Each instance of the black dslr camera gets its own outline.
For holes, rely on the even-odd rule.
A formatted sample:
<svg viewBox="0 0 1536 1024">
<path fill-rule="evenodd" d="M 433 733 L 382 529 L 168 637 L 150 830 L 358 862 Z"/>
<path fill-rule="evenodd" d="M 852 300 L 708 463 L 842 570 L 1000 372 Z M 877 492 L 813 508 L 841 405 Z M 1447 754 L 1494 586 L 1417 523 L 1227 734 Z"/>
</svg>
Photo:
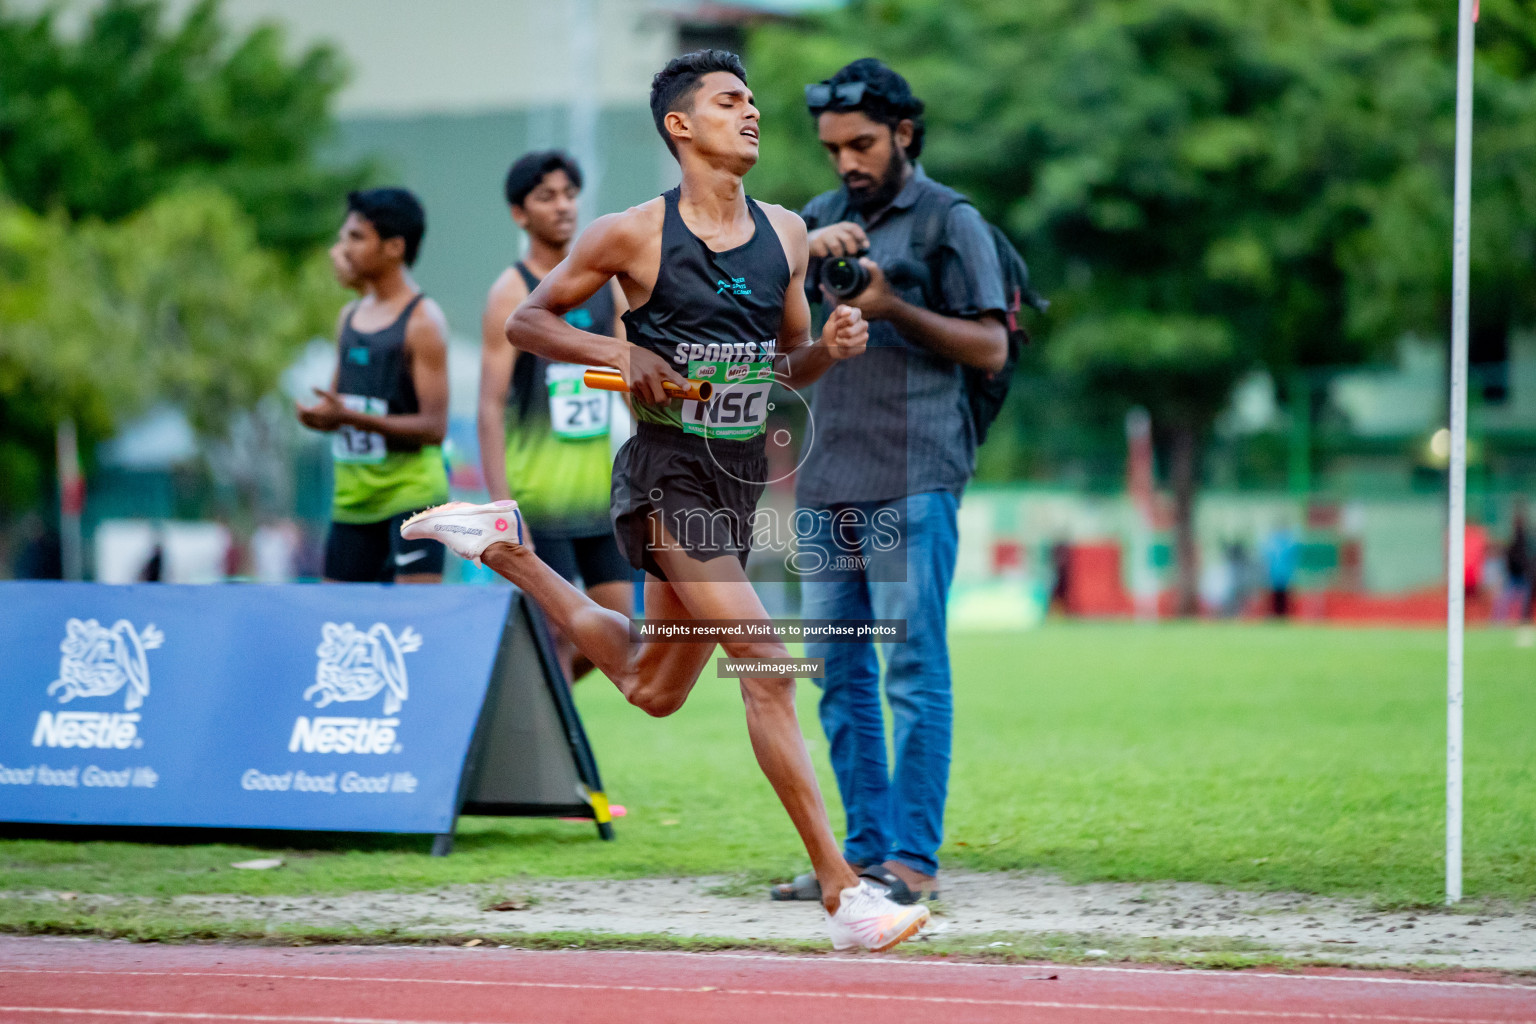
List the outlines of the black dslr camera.
<svg viewBox="0 0 1536 1024">
<path fill-rule="evenodd" d="M 846 300 L 859 294 L 871 283 L 870 271 L 859 262 L 860 257 L 867 255 L 868 249 L 862 249 L 855 254 L 821 259 L 819 283 L 838 300 Z M 926 268 L 913 260 L 899 259 L 881 267 L 887 279 L 895 288 L 920 290 L 926 297 L 931 286 Z"/>
<path fill-rule="evenodd" d="M 822 261 L 820 272 L 820 283 L 826 290 L 839 299 L 848 299 L 860 293 L 869 285 L 871 278 L 868 270 L 859 262 L 859 258 L 867 253 L 867 249 L 852 255 L 826 258 Z"/>
</svg>

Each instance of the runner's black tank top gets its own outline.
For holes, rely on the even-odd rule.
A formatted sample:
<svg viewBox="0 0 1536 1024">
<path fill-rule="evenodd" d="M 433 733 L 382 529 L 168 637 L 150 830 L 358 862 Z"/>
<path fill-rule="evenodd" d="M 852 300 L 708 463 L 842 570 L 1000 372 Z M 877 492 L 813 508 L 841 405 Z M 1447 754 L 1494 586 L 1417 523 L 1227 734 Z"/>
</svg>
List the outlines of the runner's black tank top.
<svg viewBox="0 0 1536 1024">
<path fill-rule="evenodd" d="M 519 352 L 514 363 L 507 402 L 519 424 L 542 411 L 544 418 L 548 418 L 548 404 L 535 400 L 547 392 L 547 371 L 551 361 L 527 352 Z M 564 315 L 567 323 L 581 330 L 604 336 L 612 336 L 615 310 L 611 286 L 607 283 L 580 306 Z M 520 260 L 515 266 L 530 294 L 541 281 Z"/>
<path fill-rule="evenodd" d="M 660 263 L 655 285 L 646 304 L 623 315 L 629 341 L 655 352 L 686 377 L 688 362 L 703 360 L 726 363 L 771 359 L 776 353 L 776 344 L 791 274 L 782 244 L 767 216 L 749 196 L 746 201 L 756 228 L 748 242 L 724 252 L 714 252 L 687 228 L 678 209 L 680 187 L 664 193 L 665 207 Z M 637 403 L 637 415 L 646 419 L 648 407 Z"/>
<path fill-rule="evenodd" d="M 386 400 L 388 415 L 411 414 L 419 411 L 418 398 L 405 354 L 406 328 L 412 314 L 425 295 L 417 293 L 393 322 L 377 332 L 360 332 L 352 324 L 356 303 L 348 313 L 339 336 L 339 370 L 337 380 L 337 392 L 344 394 Z M 388 451 L 408 452 L 421 450 L 420 444 L 385 436 Z"/>
</svg>

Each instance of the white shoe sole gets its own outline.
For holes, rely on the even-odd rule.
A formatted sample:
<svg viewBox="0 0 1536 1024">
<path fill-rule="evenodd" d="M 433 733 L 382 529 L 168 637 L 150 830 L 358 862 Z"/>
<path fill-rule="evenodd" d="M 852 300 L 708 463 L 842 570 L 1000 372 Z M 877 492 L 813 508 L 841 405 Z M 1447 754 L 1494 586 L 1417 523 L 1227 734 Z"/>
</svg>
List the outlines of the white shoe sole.
<svg viewBox="0 0 1536 1024">
<path fill-rule="evenodd" d="M 866 947 L 856 941 L 843 946 L 834 945 L 834 952 L 845 952 L 863 949 L 867 949 L 871 952 L 885 952 L 910 939 L 919 933 L 931 920 L 931 914 L 925 906 L 923 914 L 915 919 L 895 936 L 883 944 L 876 946 Z"/>
<path fill-rule="evenodd" d="M 494 511 L 499 515 L 516 519 L 518 528 L 515 535 L 511 533 L 488 542 L 486 548 L 496 543 L 506 543 L 513 547 L 521 547 L 522 519 L 520 509 L 514 500 L 509 506 L 495 507 L 493 503 L 478 505 L 467 502 L 450 502 L 424 510 L 408 518 L 400 527 L 401 536 L 407 539 L 434 539 L 453 550 L 442 538 L 429 534 L 423 537 L 412 537 L 406 532 L 416 525 L 435 519 L 470 514 L 483 514 Z M 483 548 L 479 555 L 471 556 L 460 556 L 469 557 L 476 565 L 482 565 Z"/>
</svg>

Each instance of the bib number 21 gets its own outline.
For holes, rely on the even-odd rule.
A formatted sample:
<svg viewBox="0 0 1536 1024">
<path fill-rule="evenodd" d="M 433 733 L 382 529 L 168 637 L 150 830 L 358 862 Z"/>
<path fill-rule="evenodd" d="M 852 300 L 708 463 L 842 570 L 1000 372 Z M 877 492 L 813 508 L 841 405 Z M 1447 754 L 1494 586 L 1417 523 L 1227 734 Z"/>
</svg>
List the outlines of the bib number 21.
<svg viewBox="0 0 1536 1024">
<path fill-rule="evenodd" d="M 586 387 L 582 379 L 585 367 L 566 364 L 551 364 L 547 370 L 547 378 L 551 427 L 557 437 L 572 440 L 584 439 L 608 435 L 610 425 L 611 394 Z"/>
</svg>

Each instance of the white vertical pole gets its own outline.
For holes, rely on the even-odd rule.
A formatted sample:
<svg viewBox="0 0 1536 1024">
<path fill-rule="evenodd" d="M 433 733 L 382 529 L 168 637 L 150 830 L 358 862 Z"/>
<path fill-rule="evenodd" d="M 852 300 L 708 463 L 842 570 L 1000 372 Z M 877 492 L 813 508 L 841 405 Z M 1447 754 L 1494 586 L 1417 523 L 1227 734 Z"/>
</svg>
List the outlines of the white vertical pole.
<svg viewBox="0 0 1536 1024">
<path fill-rule="evenodd" d="M 84 483 L 80 468 L 76 425 L 72 419 L 64 419 L 56 427 L 56 463 L 60 505 L 60 530 L 62 573 L 64 580 L 83 580 L 84 555 L 83 550 L 82 518 L 84 495 Z"/>
<path fill-rule="evenodd" d="M 1459 0 L 1454 200 L 1452 342 L 1450 362 L 1451 454 L 1449 472 L 1449 509 L 1446 794 L 1446 902 L 1453 905 L 1462 899 L 1462 829 L 1464 590 L 1464 560 L 1467 406 L 1468 316 L 1471 148 L 1474 25 L 1477 0 Z"/>
</svg>

